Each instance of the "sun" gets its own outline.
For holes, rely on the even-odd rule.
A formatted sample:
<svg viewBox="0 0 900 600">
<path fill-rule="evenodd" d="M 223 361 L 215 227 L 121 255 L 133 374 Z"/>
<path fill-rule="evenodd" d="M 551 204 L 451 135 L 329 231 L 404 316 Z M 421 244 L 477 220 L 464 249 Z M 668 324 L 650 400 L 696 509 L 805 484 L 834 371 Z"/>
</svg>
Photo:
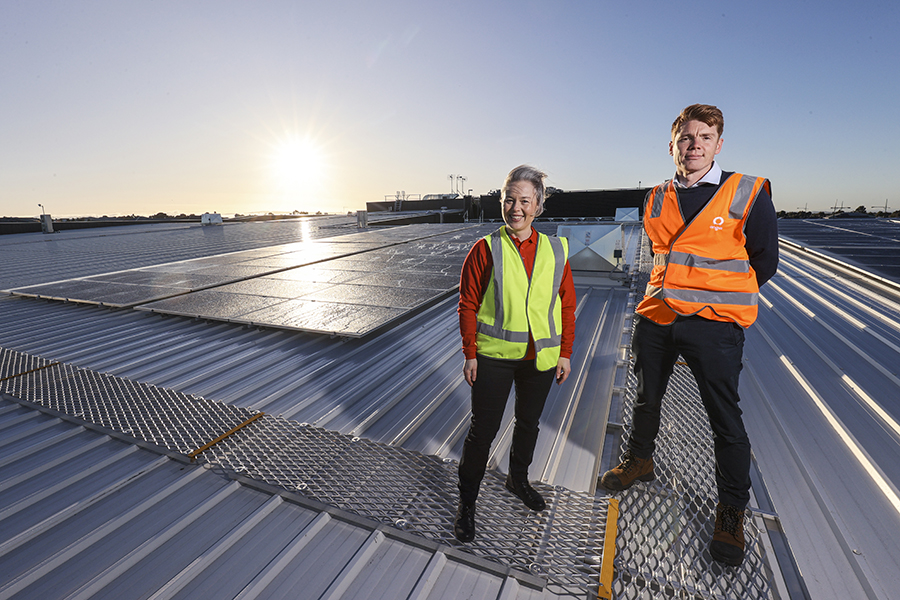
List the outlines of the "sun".
<svg viewBox="0 0 900 600">
<path fill-rule="evenodd" d="M 271 159 L 271 167 L 273 176 L 279 190 L 285 200 L 297 202 L 308 202 L 315 199 L 311 196 L 320 194 L 326 179 L 327 164 L 322 148 L 312 140 L 304 137 L 291 137 L 282 141 L 274 147 Z"/>
</svg>

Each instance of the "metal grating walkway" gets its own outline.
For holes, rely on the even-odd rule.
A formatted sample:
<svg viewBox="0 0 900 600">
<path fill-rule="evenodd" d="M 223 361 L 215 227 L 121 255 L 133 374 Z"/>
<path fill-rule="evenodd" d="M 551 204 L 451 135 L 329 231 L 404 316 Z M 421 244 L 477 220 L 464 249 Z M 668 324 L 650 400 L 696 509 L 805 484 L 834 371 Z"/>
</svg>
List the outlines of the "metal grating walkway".
<svg viewBox="0 0 900 600">
<path fill-rule="evenodd" d="M 490 471 L 483 482 L 478 511 L 478 536 L 472 544 L 459 544 L 451 534 L 457 498 L 455 461 L 449 461 L 284 419 L 244 409 L 0 348 L 0 392 L 182 454 L 197 455 L 197 460 L 220 472 L 244 476 L 295 491 L 307 497 L 463 550 L 544 579 L 550 594 L 580 597 L 597 594 L 603 563 L 602 550 L 610 512 L 610 500 L 537 483 L 548 502 L 548 509 L 538 514 L 527 509 L 504 489 L 502 474 Z M 242 424 L 247 425 L 205 451 L 197 451 Z"/>
<path fill-rule="evenodd" d="M 133 437 L 178 453 L 188 454 L 252 417 L 255 411 L 220 403 L 158 387 L 84 369 L 5 349 L 0 349 L 0 390 L 10 395 Z"/>
</svg>

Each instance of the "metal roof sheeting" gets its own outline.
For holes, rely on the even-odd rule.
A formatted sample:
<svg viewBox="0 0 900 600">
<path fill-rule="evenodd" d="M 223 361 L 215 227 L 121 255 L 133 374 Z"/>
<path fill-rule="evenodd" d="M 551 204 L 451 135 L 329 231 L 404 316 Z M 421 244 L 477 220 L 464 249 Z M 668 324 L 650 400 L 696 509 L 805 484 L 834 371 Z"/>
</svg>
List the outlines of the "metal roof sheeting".
<svg viewBox="0 0 900 600">
<path fill-rule="evenodd" d="M 888 287 L 880 290 L 865 275 L 806 256 L 785 254 L 777 277 L 764 289 L 760 320 L 748 331 L 742 405 L 764 488 L 777 512 L 766 519 L 773 532 L 784 530 L 805 585 L 791 588 L 790 596 L 890 598 L 900 582 L 899 514 L 891 502 L 900 481 L 894 458 L 900 439 L 889 420 L 898 420 L 896 366 L 900 364 L 897 301 Z M 365 437 L 447 457 L 458 456 L 468 417 L 468 393 L 461 383 L 455 299 L 443 301 L 371 339 L 349 340 L 142 313 L 2 296 L 0 300 L 0 346 L 246 407 L 252 407 L 349 433 L 360 431 Z M 546 409 L 533 477 L 576 489 L 592 490 L 611 395 L 614 421 L 617 393 L 623 385 L 630 310 L 636 293 L 621 287 L 580 283 L 577 350 L 579 370 Z M 78 246 L 81 257 L 44 253 L 20 254 L 3 239 L 0 244 L 4 257 L 27 257 L 4 261 L 0 271 L 1 288 L 49 281 L 68 269 L 85 275 L 108 271 L 113 245 L 93 254 L 89 243 Z M 506 450 L 502 436 L 493 463 L 502 469 Z M 132 256 L 129 265 L 115 268 L 142 266 L 140 256 Z M 128 237 L 121 236 L 121 255 L 127 256 Z M 166 259 L 162 253 L 153 257 L 153 265 Z M 33 243 L 46 244 L 36 233 Z"/>
<path fill-rule="evenodd" d="M 370 339 L 351 340 L 152 314 L 0 296 L 0 346 L 264 412 L 442 457 L 459 458 L 469 418 L 469 391 L 461 375 L 462 362 L 455 295 L 421 312 L 405 322 Z M 543 430 L 555 433 L 539 437 L 533 478 L 572 489 L 593 491 L 609 399 L 615 382 L 624 383 L 622 344 L 625 313 L 631 290 L 607 279 L 599 285 L 579 285 L 574 363 L 581 368 L 565 385 L 553 388 L 540 423 Z M 508 411 L 490 465 L 504 469 L 511 440 L 512 411 Z M 430 226 L 430 230 L 458 229 L 460 225 Z"/>
<path fill-rule="evenodd" d="M 0 546 L 0 598 L 262 598 L 293 597 L 316 598 L 545 598 L 528 575 L 511 576 L 509 569 L 318 503 L 249 482 L 235 480 L 207 468 L 175 460 L 0 397 L 0 463 L 0 520 L 4 534 Z"/>
<path fill-rule="evenodd" d="M 469 419 L 469 393 L 461 375 L 461 353 L 454 299 L 449 299 L 371 341 L 349 341 L 149 314 L 8 297 L 0 298 L 0 346 L 6 347 L 231 404 L 242 406 L 442 457 L 458 458 Z M 605 417 L 603 396 L 614 383 L 622 334 L 622 316 L 629 294 L 622 288 L 589 291 L 583 288 L 573 363 L 596 369 L 585 371 L 551 393 L 540 426 L 546 431 L 563 431 L 563 436 L 542 435 L 536 453 L 534 477 L 577 490 L 592 490 Z M 494 465 L 504 465 L 510 441 L 506 434 L 495 451 Z M 619 321 L 594 340 L 604 323 Z M 502 431 L 509 429 L 513 414 L 507 414 Z"/>
<path fill-rule="evenodd" d="M 873 293 L 874 282 L 798 253 L 785 253 L 778 274 L 763 290 L 759 322 L 747 332 L 746 369 L 741 381 L 742 407 L 760 470 L 802 572 L 819 574 L 806 579 L 812 597 L 891 598 L 900 584 L 900 465 L 896 459 L 900 438 L 900 371 L 900 298 L 888 287 Z"/>
<path fill-rule="evenodd" d="M 900 220 L 894 219 L 857 218 L 852 219 L 833 218 L 801 220 L 785 219 L 779 220 L 779 234 L 807 249 L 822 253 L 859 266 L 863 266 L 868 271 L 900 282 Z"/>
</svg>

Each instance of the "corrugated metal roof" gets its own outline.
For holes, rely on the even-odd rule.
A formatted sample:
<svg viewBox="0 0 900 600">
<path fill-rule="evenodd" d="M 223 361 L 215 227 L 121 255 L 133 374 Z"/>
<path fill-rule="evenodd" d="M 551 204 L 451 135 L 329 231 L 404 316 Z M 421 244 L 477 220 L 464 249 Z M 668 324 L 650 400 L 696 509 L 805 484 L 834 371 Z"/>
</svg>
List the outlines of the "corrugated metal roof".
<svg viewBox="0 0 900 600">
<path fill-rule="evenodd" d="M 468 421 L 469 393 L 461 377 L 459 341 L 454 299 L 448 299 L 396 329 L 368 342 L 347 341 L 153 315 L 136 311 L 116 312 L 84 306 L 1 297 L 0 345 L 204 397 L 264 411 L 327 428 L 446 457 L 458 457 Z M 581 304 L 575 361 L 580 365 L 594 364 L 608 374 L 593 386 L 578 378 L 551 393 L 541 426 L 553 431 L 559 424 L 569 429 L 573 439 L 542 436 L 535 472 L 558 473 L 546 481 L 575 489 L 592 490 L 595 462 L 590 456 L 580 457 L 584 442 L 591 441 L 596 455 L 602 442 L 594 433 L 603 428 L 604 414 L 597 414 L 600 398 L 613 384 L 622 333 L 620 324 L 594 340 L 592 336 L 605 321 L 622 312 L 628 299 L 625 290 L 594 290 Z M 495 454 L 505 456 L 509 441 L 505 440 Z M 596 438 L 576 443 L 574 435 Z M 34 323 L 23 330 L 22 323 Z"/>
<path fill-rule="evenodd" d="M 43 357 L 240 406 L 259 409 L 347 433 L 448 457 L 457 457 L 468 422 L 468 390 L 460 375 L 461 355 L 454 297 L 418 313 L 402 325 L 367 340 L 350 340 L 124 310 L 2 296 L 0 306 L 4 347 L 18 348 Z M 556 393 L 555 408 L 546 412 L 548 430 L 559 427 L 565 434 L 546 437 L 546 445 L 538 450 L 546 481 L 584 490 L 592 489 L 602 436 L 591 437 L 592 428 L 583 426 L 593 418 L 601 431 L 605 412 L 597 410 L 595 397 L 613 387 L 612 375 L 599 387 L 575 385 Z M 598 286 L 579 284 L 579 321 L 591 324 L 580 333 L 578 364 L 602 366 L 614 374 L 621 354 L 622 316 L 630 292 L 619 283 L 607 281 Z M 515 579 L 496 581 L 493 574 L 476 573 L 451 561 L 428 580 L 441 597 L 467 597 L 509 597 L 532 594 Z M 108 268 L 103 255 L 88 253 L 81 262 L 99 272 Z M 592 338 L 603 322 L 619 318 L 619 325 L 604 336 Z M 416 569 L 396 569 L 395 578 L 417 578 Z M 439 529 L 448 529 L 451 516 L 442 513 L 438 520 Z M 454 500 L 441 500 L 441 513 L 452 511 Z M 507 434 L 495 456 L 506 455 L 509 442 Z M 490 511 L 485 511 L 483 525 L 491 527 Z M 479 590 L 465 593 L 467 580 Z M 445 560 L 429 558 L 432 569 Z M 23 330 L 20 325 L 33 319 L 34 326 Z M 198 231 L 179 231 L 179 235 L 198 235 Z"/>
<path fill-rule="evenodd" d="M 764 518 L 772 533 L 779 566 L 795 558 L 802 580 L 787 573 L 779 588 L 782 596 L 889 598 L 899 583 L 898 512 L 891 502 L 900 481 L 894 460 L 900 438 L 891 423 L 897 415 L 898 312 L 892 290 L 880 289 L 863 275 L 816 262 L 811 256 L 785 254 L 778 276 L 763 291 L 764 303 L 758 323 L 748 331 L 742 387 L 743 405 L 760 474 L 753 476 L 756 506 L 773 512 Z M 2 296 L 0 300 L 0 346 L 245 407 L 249 407 L 430 454 L 456 458 L 468 421 L 468 393 L 462 384 L 454 298 L 436 304 L 403 324 L 368 340 L 346 340 L 142 313 Z M 630 327 L 627 317 L 637 292 L 621 286 L 582 281 L 578 284 L 579 308 L 574 377 L 548 401 L 532 477 L 574 489 L 593 490 L 607 417 L 619 419 L 617 398 L 624 390 Z M 28 256 L 28 260 L 5 260 L 0 268 L 1 289 L 64 277 L 60 273 L 90 274 L 165 262 L 166 252 L 147 259 L 127 253 L 129 238 L 95 239 L 102 252 L 83 239 L 56 257 L 37 233 L 28 242 L 43 245 L 40 252 L 20 254 L 19 245 L 0 240 L 4 258 Z M 163 233 L 176 256 L 198 252 L 198 239 L 206 234 L 198 229 Z M 270 222 L 257 230 L 234 228 L 243 240 L 228 248 L 283 242 L 263 239 L 268 233 L 286 231 Z M 493 461 L 502 471 L 508 443 L 502 436 Z M 794 557 L 778 548 L 778 532 L 783 530 Z M 124 259 L 110 268 L 117 244 Z M 614 454 L 607 443 L 605 462 Z"/>
<path fill-rule="evenodd" d="M 896 459 L 900 445 L 900 370 L 900 299 L 893 290 L 855 273 L 816 260 L 800 252 L 785 252 L 778 275 L 763 289 L 760 320 L 747 334 L 745 373 L 741 381 L 742 404 L 754 451 L 763 478 L 813 597 L 891 598 L 900 583 L 900 464 Z"/>
<path fill-rule="evenodd" d="M 25 406 L 2 396 L 0 406 L 0 514 L 4 534 L 0 546 L 0 598 L 271 598 L 288 596 L 310 598 L 545 598 L 538 579 L 502 566 L 307 499 L 248 480 L 238 481 L 205 467 L 183 462 Z"/>
<path fill-rule="evenodd" d="M 349 340 L 150 314 L 131 310 L 119 311 L 62 303 L 1 297 L 0 345 L 92 369 L 282 416 L 291 419 L 443 457 L 458 458 L 469 420 L 469 391 L 461 376 L 461 353 L 454 295 L 371 340 Z M 533 473 L 535 478 L 571 489 L 593 491 L 608 405 L 613 386 L 624 383 L 622 339 L 629 289 L 607 279 L 594 286 L 578 285 L 578 324 L 573 362 L 580 370 L 565 386 L 552 389 L 540 426 L 555 435 L 540 436 Z M 491 464 L 505 470 L 513 415 L 509 411 Z M 26 331 L 20 327 L 23 322 L 32 323 Z M 101 260 L 94 268 L 104 268 Z"/>
<path fill-rule="evenodd" d="M 900 282 L 900 220 L 895 219 L 865 218 L 845 219 L 836 218 L 803 220 L 785 219 L 779 220 L 779 234 L 809 250 L 820 252 L 863 267 L 868 271 Z"/>
</svg>

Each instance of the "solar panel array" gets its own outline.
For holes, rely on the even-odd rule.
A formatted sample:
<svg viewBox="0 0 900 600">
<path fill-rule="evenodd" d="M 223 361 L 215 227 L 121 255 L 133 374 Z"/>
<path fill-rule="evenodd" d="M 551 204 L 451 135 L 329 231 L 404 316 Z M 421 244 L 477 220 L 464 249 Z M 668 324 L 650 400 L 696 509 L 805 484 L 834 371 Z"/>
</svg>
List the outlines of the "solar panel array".
<svg viewBox="0 0 900 600">
<path fill-rule="evenodd" d="M 900 282 L 900 221 L 893 219 L 859 218 L 855 219 L 779 219 L 779 235 L 807 247 L 842 259 L 881 275 L 896 282 Z"/>
<path fill-rule="evenodd" d="M 390 236 L 383 231 L 372 231 L 320 240 L 291 243 L 145 267 L 22 287 L 11 290 L 14 294 L 122 308 L 271 273 L 340 256 L 353 254 L 434 234 L 427 226 L 413 227 L 395 227 Z"/>
<path fill-rule="evenodd" d="M 188 316 L 194 316 L 226 321 L 355 337 L 361 337 L 445 295 L 457 287 L 462 264 L 471 244 L 484 234 L 479 228 L 469 228 L 350 254 L 194 293 L 142 305 L 138 309 Z"/>
<path fill-rule="evenodd" d="M 499 225 L 434 225 L 402 226 L 384 230 L 373 230 L 321 240 L 293 243 L 19 288 L 11 290 L 13 294 L 122 308 L 130 307 L 161 313 L 353 337 L 362 337 L 448 294 L 457 287 L 462 263 L 472 243 Z"/>
</svg>

